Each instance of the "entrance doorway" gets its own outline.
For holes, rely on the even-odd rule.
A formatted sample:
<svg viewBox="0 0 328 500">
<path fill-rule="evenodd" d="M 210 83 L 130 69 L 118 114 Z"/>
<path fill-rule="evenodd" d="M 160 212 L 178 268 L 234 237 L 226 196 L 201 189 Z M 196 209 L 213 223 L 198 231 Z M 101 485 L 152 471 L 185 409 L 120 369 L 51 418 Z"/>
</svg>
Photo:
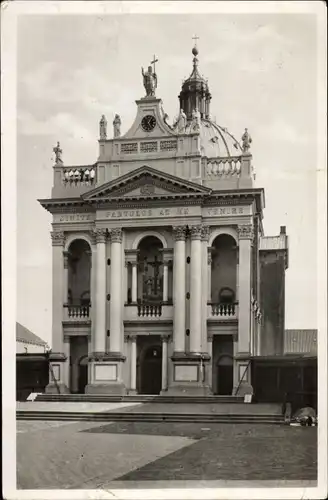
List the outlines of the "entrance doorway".
<svg viewBox="0 0 328 500">
<path fill-rule="evenodd" d="M 217 376 L 218 374 L 218 395 L 231 395 L 233 390 L 233 358 L 228 355 L 224 355 L 219 358 L 218 363 Z"/>
<path fill-rule="evenodd" d="M 139 394 L 144 394 L 155 395 L 160 393 L 162 382 L 162 347 L 160 343 L 145 346 L 140 353 L 138 366 L 137 389 Z"/>
<path fill-rule="evenodd" d="M 88 383 L 88 356 L 83 356 L 79 363 L 78 368 L 78 393 L 83 394 L 85 391 L 85 387 Z"/>
<path fill-rule="evenodd" d="M 88 383 L 88 336 L 72 336 L 70 339 L 70 392 L 77 394 L 83 394 L 85 391 L 85 387 Z"/>
<path fill-rule="evenodd" d="M 213 336 L 212 368 L 212 388 L 213 394 L 220 395 L 232 395 L 233 389 L 233 339 L 232 335 L 225 335 L 218 334 Z"/>
</svg>

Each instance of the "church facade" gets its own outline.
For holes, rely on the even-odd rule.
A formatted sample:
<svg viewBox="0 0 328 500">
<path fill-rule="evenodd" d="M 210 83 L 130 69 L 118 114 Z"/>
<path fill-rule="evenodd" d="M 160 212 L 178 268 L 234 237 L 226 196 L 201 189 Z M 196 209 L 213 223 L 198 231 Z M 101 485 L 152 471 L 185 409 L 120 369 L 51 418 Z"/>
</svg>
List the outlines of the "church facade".
<svg viewBox="0 0 328 500">
<path fill-rule="evenodd" d="M 102 116 L 99 126 L 99 157 L 93 165 L 70 166 L 64 164 L 59 142 L 55 148 L 54 180 L 51 198 L 38 201 L 52 214 L 53 308 L 51 361 L 54 377 L 46 390 L 77 393 L 196 395 L 253 393 L 250 360 L 261 353 L 262 345 L 270 348 L 284 329 L 284 278 L 288 253 L 285 227 L 278 236 L 264 237 L 263 229 L 264 190 L 254 186 L 250 135 L 246 129 L 240 141 L 213 120 L 210 114 L 211 95 L 207 81 L 200 74 L 198 66 L 198 49 L 194 46 L 192 74 L 184 82 L 179 96 L 180 113 L 174 124 L 169 124 L 160 98 L 156 96 L 157 76 L 151 65 L 142 75 L 146 95 L 136 101 L 136 117 L 128 131 L 122 136 L 120 115 L 115 115 L 112 136 L 108 137 L 106 117 Z M 275 269 L 275 290 L 270 289 L 272 281 L 267 269 Z M 277 296 L 278 308 L 266 299 Z"/>
</svg>

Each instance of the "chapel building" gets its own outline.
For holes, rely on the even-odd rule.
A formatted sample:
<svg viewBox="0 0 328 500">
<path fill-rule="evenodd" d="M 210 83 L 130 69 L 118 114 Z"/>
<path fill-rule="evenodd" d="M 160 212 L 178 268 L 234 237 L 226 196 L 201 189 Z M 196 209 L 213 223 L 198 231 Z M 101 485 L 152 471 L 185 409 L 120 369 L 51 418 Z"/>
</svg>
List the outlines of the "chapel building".
<svg viewBox="0 0 328 500">
<path fill-rule="evenodd" d="M 128 131 L 122 136 L 120 115 L 115 115 L 112 134 L 108 134 L 106 117 L 102 116 L 99 126 L 99 157 L 93 165 L 65 166 L 59 142 L 55 148 L 54 178 L 51 198 L 38 200 L 52 215 L 53 277 L 51 379 L 46 391 L 66 393 L 197 395 L 217 394 L 228 395 L 253 393 L 250 360 L 259 355 L 274 353 L 283 349 L 285 270 L 288 264 L 288 242 L 284 226 L 278 236 L 265 237 L 263 231 L 264 190 L 254 186 L 250 135 L 246 129 L 240 141 L 213 120 L 210 111 L 212 97 L 207 80 L 201 74 L 198 67 L 198 48 L 193 47 L 193 72 L 184 82 L 179 97 L 180 113 L 174 124 L 170 125 L 160 98 L 156 96 L 157 76 L 152 66 L 142 73 L 146 95 L 136 101 L 136 117 Z"/>
</svg>

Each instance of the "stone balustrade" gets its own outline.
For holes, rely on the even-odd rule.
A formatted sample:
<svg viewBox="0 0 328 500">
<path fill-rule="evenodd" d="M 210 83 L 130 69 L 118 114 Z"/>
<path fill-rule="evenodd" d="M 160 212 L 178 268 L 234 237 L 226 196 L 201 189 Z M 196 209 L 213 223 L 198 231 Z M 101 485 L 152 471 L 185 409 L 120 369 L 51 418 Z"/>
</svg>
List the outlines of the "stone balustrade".
<svg viewBox="0 0 328 500">
<path fill-rule="evenodd" d="M 209 305 L 209 312 L 208 316 L 209 318 L 226 319 L 237 319 L 238 315 L 238 304 L 238 302 L 229 304 L 225 303 L 213 303 Z"/>
<path fill-rule="evenodd" d="M 125 304 L 124 311 L 124 321 L 141 321 L 154 320 L 173 321 L 173 305 L 161 304 Z"/>
<path fill-rule="evenodd" d="M 209 158 L 207 163 L 206 170 L 206 174 L 208 178 L 227 177 L 234 176 L 239 178 L 241 171 L 241 157 L 229 157 L 227 158 Z"/>
<path fill-rule="evenodd" d="M 138 316 L 141 317 L 145 317 L 143 316 L 157 318 L 162 316 L 162 305 L 160 304 L 141 304 L 137 306 L 138 310 Z"/>
<path fill-rule="evenodd" d="M 93 166 L 85 166 L 83 167 L 77 167 L 67 168 L 63 169 L 62 178 L 63 184 L 67 186 L 73 187 L 78 186 L 92 186 L 96 184 L 96 168 Z"/>
<path fill-rule="evenodd" d="M 65 314 L 64 315 L 64 319 L 67 321 L 72 321 L 89 319 L 90 317 L 90 311 L 91 305 L 77 305 L 65 304 L 64 307 Z"/>
</svg>

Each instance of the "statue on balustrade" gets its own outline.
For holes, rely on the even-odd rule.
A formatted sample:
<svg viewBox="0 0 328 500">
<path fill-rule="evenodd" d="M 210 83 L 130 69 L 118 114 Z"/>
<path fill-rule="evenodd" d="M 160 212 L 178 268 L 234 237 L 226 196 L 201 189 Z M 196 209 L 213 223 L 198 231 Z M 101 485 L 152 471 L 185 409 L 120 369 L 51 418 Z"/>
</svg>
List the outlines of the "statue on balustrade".
<svg viewBox="0 0 328 500">
<path fill-rule="evenodd" d="M 247 128 L 245 128 L 245 131 L 242 137 L 242 148 L 243 152 L 247 153 L 250 148 L 251 142 L 252 144 L 252 139 L 249 133 Z"/>
<path fill-rule="evenodd" d="M 175 123 L 173 128 L 179 133 L 184 133 L 186 128 L 187 120 L 186 114 L 185 114 L 183 109 L 180 109 L 180 112 L 178 117 Z"/>
<path fill-rule="evenodd" d="M 99 123 L 99 136 L 101 140 L 105 140 L 107 137 L 107 121 L 105 115 L 102 115 L 101 119 Z"/>
<path fill-rule="evenodd" d="M 60 144 L 58 141 L 56 147 L 53 148 L 53 152 L 55 153 L 55 163 L 56 165 L 61 164 L 63 163 L 62 158 L 62 149 L 60 148 Z"/>
<path fill-rule="evenodd" d="M 200 129 L 200 124 L 201 116 L 199 110 L 196 108 L 192 113 L 192 129 L 194 132 L 198 132 Z"/>
<path fill-rule="evenodd" d="M 115 117 L 113 123 L 114 138 L 116 138 L 120 137 L 121 133 L 121 119 L 119 115 L 117 114 L 115 114 Z"/>
</svg>

